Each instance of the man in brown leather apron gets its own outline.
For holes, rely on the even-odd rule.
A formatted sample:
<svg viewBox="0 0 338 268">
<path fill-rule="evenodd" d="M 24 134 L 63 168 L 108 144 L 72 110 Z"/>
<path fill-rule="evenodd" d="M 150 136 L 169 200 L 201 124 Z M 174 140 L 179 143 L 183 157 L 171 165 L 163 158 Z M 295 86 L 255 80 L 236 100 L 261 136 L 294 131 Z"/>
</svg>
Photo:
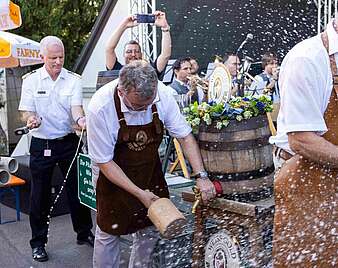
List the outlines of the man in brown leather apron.
<svg viewBox="0 0 338 268">
<path fill-rule="evenodd" d="M 306 40 L 296 45 L 288 54 L 283 61 L 280 74 L 281 96 L 281 109 L 278 118 L 278 134 L 270 140 L 276 145 L 275 154 L 275 160 L 284 162 L 277 174 L 275 184 L 275 199 L 276 209 L 274 223 L 273 260 L 274 267 L 337 267 L 338 263 L 337 244 L 337 226 L 338 222 L 337 211 L 338 167 L 338 87 L 337 64 L 335 58 L 338 54 L 338 36 L 335 21 L 331 21 L 324 33 Z"/>
<path fill-rule="evenodd" d="M 97 227 L 93 259 L 94 267 L 119 267 L 119 236 L 134 233 L 133 249 L 128 267 L 148 267 L 151 261 L 150 256 L 157 239 L 150 221 L 147 216 L 147 209 L 153 201 L 161 197 L 169 197 L 168 188 L 165 182 L 158 153 L 158 148 L 162 140 L 164 124 L 172 136 L 178 139 L 194 171 L 203 175 L 204 170 L 198 146 L 192 135 L 191 130 L 180 113 L 178 106 L 166 87 L 158 86 L 156 71 L 147 63 L 140 61 L 134 61 L 121 69 L 118 81 L 114 81 L 101 88 L 93 97 L 88 108 L 88 136 L 89 152 L 92 159 L 100 168 L 100 174 L 98 179 L 96 192 L 97 200 Z M 206 201 L 215 196 L 215 190 L 208 177 L 197 179 L 197 184 L 202 190 L 202 198 Z"/>
</svg>

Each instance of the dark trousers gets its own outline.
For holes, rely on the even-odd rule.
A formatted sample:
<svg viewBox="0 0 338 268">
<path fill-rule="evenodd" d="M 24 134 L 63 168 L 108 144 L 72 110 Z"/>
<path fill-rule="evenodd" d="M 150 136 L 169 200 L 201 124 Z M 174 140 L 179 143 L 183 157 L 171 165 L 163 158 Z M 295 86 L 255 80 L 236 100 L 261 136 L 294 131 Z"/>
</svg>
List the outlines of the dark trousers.
<svg viewBox="0 0 338 268">
<path fill-rule="evenodd" d="M 47 140 L 32 137 L 30 152 L 30 168 L 32 175 L 31 185 L 30 206 L 30 224 L 32 232 L 32 238 L 30 244 L 32 248 L 45 245 L 47 242 L 47 230 L 48 232 L 47 218 L 53 200 L 51 200 L 51 181 L 54 168 L 57 164 L 65 177 L 71 162 L 74 157 L 79 139 L 75 134 L 70 134 L 61 139 L 49 140 L 47 146 Z M 86 238 L 91 231 L 92 223 L 90 209 L 80 204 L 78 197 L 77 164 L 76 159 L 68 176 L 65 188 L 67 195 L 74 230 L 77 234 L 77 239 Z M 51 156 L 44 156 L 44 151 L 48 147 L 51 151 Z"/>
</svg>

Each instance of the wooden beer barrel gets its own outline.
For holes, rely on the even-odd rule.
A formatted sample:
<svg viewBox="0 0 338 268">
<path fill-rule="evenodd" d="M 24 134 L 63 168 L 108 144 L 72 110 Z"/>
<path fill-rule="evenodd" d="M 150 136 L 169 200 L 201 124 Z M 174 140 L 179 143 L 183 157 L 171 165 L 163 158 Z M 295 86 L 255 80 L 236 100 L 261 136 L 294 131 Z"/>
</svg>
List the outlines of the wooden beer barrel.
<svg viewBox="0 0 338 268">
<path fill-rule="evenodd" d="M 209 126 L 204 123 L 201 124 L 199 130 L 199 145 L 205 169 L 208 171 L 212 180 L 218 180 L 222 182 L 225 197 L 241 201 L 252 201 L 268 197 L 272 192 L 274 169 L 272 155 L 272 145 L 269 144 L 268 140 L 271 134 L 268 125 L 268 121 L 266 115 L 261 115 L 247 120 L 240 121 L 232 120 L 228 126 L 219 130 L 215 128 L 216 122 Z"/>
<path fill-rule="evenodd" d="M 119 70 L 111 70 L 107 71 L 102 71 L 98 72 L 96 87 L 96 91 L 97 90 L 104 85 L 118 78 L 119 74 Z"/>
</svg>

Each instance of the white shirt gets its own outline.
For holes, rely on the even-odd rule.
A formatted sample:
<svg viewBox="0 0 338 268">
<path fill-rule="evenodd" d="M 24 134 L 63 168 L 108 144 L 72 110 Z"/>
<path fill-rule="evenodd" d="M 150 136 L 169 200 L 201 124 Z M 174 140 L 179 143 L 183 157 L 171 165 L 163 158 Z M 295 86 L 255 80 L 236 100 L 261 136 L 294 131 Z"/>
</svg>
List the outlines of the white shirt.
<svg viewBox="0 0 338 268">
<path fill-rule="evenodd" d="M 118 82 L 118 78 L 99 89 L 93 96 L 88 106 L 87 119 L 87 133 L 89 153 L 92 160 L 96 163 L 106 163 L 112 160 L 114 156 L 114 151 L 120 126 L 117 115 L 114 100 L 114 91 Z M 173 97 L 168 91 L 167 87 L 162 83 L 158 83 L 158 91 L 153 103 L 156 103 L 159 117 L 169 132 L 171 136 L 178 138 L 186 137 L 192 130 L 181 114 L 178 106 Z M 127 125 L 144 125 L 152 122 L 152 117 L 151 104 L 146 111 L 132 111 L 128 109 L 120 97 L 121 105 L 121 110 L 124 114 Z"/>
<path fill-rule="evenodd" d="M 261 75 L 257 75 L 253 78 L 255 78 L 255 82 L 254 80 L 251 85 L 249 90 L 256 96 L 256 95 L 260 95 L 264 94 L 264 89 L 265 89 L 267 85 L 267 81 L 264 81 L 262 76 Z M 266 74 L 269 79 L 270 81 L 270 75 L 268 74 Z"/>
<path fill-rule="evenodd" d="M 264 72 L 264 73 L 267 77 L 269 80 L 269 82 L 264 80 L 262 76 L 263 75 L 257 75 L 253 78 L 255 79 L 250 86 L 249 90 L 252 95 L 255 96 L 265 94 L 264 90 L 269 83 L 271 83 L 272 75 L 269 74 Z M 275 82 L 274 89 L 275 89 L 273 93 L 272 100 L 273 98 L 274 103 L 279 102 L 278 84 L 279 83 Z"/>
<path fill-rule="evenodd" d="M 329 58 L 328 54 L 322 42 L 320 34 L 298 44 L 288 53 L 282 63 L 279 79 L 280 83 L 280 87 L 281 105 L 277 122 L 278 128 L 276 136 L 270 138 L 270 143 L 275 144 L 279 147 L 291 153 L 293 153 L 289 146 L 287 133 L 302 131 L 310 131 L 318 133 L 318 135 L 322 135 L 328 130 L 324 120 L 324 113 L 328 105 L 329 99 L 332 93 L 332 77 Z M 334 54 L 337 64 L 338 50 L 338 35 L 334 29 L 331 21 L 327 27 L 327 32 L 330 46 L 329 51 L 330 55 Z"/>
<path fill-rule="evenodd" d="M 53 81 L 44 66 L 23 77 L 23 82 L 22 87 L 21 98 L 19 106 L 19 111 L 27 111 L 36 112 L 38 116 L 42 118 L 41 126 L 31 131 L 33 137 L 45 139 L 53 139 L 65 136 L 69 133 L 73 132 L 72 125 L 74 122 L 71 113 L 71 106 L 82 105 L 82 96 L 81 77 L 63 68 L 62 69 L 57 79 Z"/>
</svg>

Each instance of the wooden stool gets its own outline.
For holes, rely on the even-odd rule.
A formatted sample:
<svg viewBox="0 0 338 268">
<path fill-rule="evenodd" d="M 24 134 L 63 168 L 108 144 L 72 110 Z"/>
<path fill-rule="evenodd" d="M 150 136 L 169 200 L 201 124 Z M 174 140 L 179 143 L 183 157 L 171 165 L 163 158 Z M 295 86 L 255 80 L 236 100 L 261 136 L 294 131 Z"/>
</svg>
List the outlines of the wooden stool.
<svg viewBox="0 0 338 268">
<path fill-rule="evenodd" d="M 25 184 L 25 182 L 24 180 L 13 175 L 11 175 L 11 177 L 8 183 L 4 185 L 0 185 L 0 203 L 2 199 L 2 195 L 7 192 L 11 192 L 11 193 L 15 194 L 15 198 L 16 212 L 17 216 L 16 217 L 16 221 L 20 221 L 20 186 Z M 1 222 L 1 206 L 0 208 L 0 224 L 3 224 L 11 222 L 15 222 L 15 220 Z"/>
<path fill-rule="evenodd" d="M 169 173 L 173 173 L 179 163 L 180 164 L 183 174 L 185 178 L 190 178 L 190 174 L 189 174 L 182 149 L 179 143 L 176 138 L 173 140 L 175 148 L 177 155 L 177 157 L 175 161 L 169 171 Z"/>
</svg>

